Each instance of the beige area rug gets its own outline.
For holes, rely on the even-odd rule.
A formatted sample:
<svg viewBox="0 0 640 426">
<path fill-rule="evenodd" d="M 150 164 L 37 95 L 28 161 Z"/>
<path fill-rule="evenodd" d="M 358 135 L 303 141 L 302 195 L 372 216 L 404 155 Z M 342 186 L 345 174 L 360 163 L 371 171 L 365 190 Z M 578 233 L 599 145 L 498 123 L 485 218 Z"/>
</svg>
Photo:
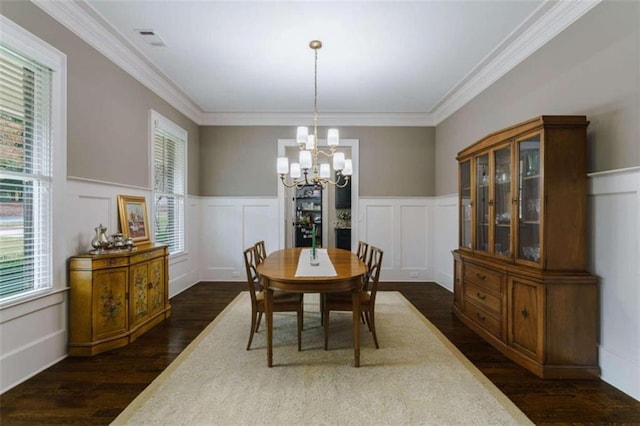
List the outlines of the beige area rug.
<svg viewBox="0 0 640 426">
<path fill-rule="evenodd" d="M 242 293 L 202 332 L 168 368 L 123 411 L 113 424 L 220 425 L 410 425 L 414 424 L 465 425 L 532 424 L 522 412 L 465 358 L 434 326 L 397 292 L 380 292 L 375 309 L 380 349 L 376 350 L 366 326 L 361 327 L 361 368 L 353 368 L 351 313 L 331 313 L 330 351 L 324 351 L 316 295 L 306 295 L 302 353 L 297 351 L 295 313 L 274 314 L 274 368 L 267 368 L 264 323 L 254 338 L 252 350 L 246 351 L 250 320 L 250 301 L 247 293 Z"/>
</svg>

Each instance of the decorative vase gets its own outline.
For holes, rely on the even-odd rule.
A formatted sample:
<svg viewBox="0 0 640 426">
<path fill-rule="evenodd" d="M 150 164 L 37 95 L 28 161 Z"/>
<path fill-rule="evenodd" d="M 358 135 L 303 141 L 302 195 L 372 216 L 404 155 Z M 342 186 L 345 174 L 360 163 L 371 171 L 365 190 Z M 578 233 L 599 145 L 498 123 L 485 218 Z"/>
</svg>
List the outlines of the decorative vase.
<svg viewBox="0 0 640 426">
<path fill-rule="evenodd" d="M 310 251 L 310 265 L 313 266 L 318 266 L 319 264 L 318 254 L 316 248 L 316 227 L 314 223 L 312 226 L 312 247 Z"/>
</svg>

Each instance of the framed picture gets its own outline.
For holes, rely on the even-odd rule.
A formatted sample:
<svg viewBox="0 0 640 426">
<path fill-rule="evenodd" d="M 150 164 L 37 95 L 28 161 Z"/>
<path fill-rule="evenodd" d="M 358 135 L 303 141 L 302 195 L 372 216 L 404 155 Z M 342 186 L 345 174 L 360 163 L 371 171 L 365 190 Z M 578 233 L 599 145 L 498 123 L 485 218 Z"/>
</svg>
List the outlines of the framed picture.
<svg viewBox="0 0 640 426">
<path fill-rule="evenodd" d="M 146 201 L 144 196 L 134 196 L 118 195 L 118 203 L 120 226 L 122 232 L 125 238 L 131 238 L 136 244 L 150 241 L 149 228 L 149 224 L 147 216 Z"/>
</svg>

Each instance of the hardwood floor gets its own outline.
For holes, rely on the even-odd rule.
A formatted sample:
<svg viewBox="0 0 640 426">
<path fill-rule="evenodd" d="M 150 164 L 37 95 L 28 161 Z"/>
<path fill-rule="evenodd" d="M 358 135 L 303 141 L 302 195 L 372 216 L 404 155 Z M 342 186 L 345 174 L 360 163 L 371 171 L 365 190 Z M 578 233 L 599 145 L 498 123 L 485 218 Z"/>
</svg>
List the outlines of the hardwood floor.
<svg viewBox="0 0 640 426">
<path fill-rule="evenodd" d="M 89 358 L 67 358 L 0 396 L 0 424 L 5 425 L 71 424 L 108 424 L 210 323 L 239 292 L 245 290 L 245 283 L 212 283 L 202 282 L 171 299 L 172 317 L 157 326 L 132 344 L 124 348 Z M 382 290 L 399 290 L 470 360 L 536 424 L 640 424 L 640 403 L 602 381 L 552 380 L 541 380 L 510 361 L 452 316 L 452 294 L 435 283 L 382 283 Z"/>
</svg>

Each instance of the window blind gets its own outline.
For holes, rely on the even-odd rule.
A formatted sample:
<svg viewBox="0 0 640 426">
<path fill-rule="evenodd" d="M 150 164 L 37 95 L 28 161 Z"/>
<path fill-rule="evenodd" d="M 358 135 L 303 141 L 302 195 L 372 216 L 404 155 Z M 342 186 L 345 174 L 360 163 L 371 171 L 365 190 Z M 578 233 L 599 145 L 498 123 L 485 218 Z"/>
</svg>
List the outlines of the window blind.
<svg viewBox="0 0 640 426">
<path fill-rule="evenodd" d="M 184 251 L 185 247 L 184 222 L 184 206 L 186 190 L 186 141 L 175 132 L 164 126 L 159 120 L 154 120 L 153 159 L 154 204 L 155 226 L 155 242 L 168 244 L 170 253 L 176 253 Z"/>
<path fill-rule="evenodd" d="M 52 224 L 51 220 L 52 154 L 51 119 L 52 74 L 51 70 L 0 45 L 0 302 L 44 288 L 50 288 L 52 284 L 51 246 Z"/>
</svg>

